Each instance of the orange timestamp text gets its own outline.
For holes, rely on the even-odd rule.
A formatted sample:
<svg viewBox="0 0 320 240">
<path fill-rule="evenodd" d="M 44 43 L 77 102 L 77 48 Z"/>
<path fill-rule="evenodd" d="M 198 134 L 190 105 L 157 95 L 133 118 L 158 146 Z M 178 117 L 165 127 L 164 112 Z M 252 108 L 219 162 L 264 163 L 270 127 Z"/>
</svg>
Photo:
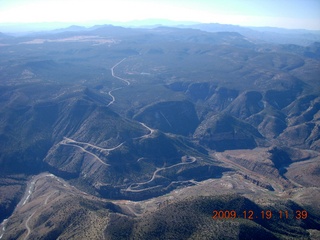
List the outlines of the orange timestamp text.
<svg viewBox="0 0 320 240">
<path fill-rule="evenodd" d="M 308 218 L 308 212 L 305 210 L 287 211 L 289 210 L 270 211 L 272 210 L 262 210 L 258 212 L 257 211 L 249 210 L 245 210 L 241 212 L 238 212 L 234 210 L 213 210 L 213 214 L 212 218 L 215 220 L 222 219 L 233 219 L 240 218 L 252 220 L 259 219 L 264 219 L 269 220 L 274 218 L 279 219 L 298 219 L 304 220 Z"/>
</svg>

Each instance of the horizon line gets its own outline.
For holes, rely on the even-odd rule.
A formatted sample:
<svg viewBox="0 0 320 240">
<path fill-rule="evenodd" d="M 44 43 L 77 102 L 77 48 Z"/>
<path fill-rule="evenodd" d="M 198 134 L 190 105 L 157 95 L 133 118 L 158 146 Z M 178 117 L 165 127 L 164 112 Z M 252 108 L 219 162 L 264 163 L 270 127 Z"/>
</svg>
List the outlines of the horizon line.
<svg viewBox="0 0 320 240">
<path fill-rule="evenodd" d="M 137 19 L 126 21 L 100 20 L 96 20 L 83 22 L 55 21 L 31 22 L 0 22 L 0 28 L 0 32 L 5 33 L 16 33 L 44 31 L 49 31 L 56 30 L 77 26 L 86 28 L 90 28 L 95 26 L 104 25 L 110 25 L 124 27 L 132 28 L 143 27 L 150 27 L 159 25 L 172 27 L 181 25 L 186 26 L 191 25 L 189 26 L 200 24 L 207 25 L 214 24 L 219 25 L 232 26 L 244 28 L 266 28 L 283 30 L 296 31 L 309 31 L 320 32 L 320 28 L 318 29 L 306 28 L 292 28 L 276 26 L 270 26 L 266 25 L 256 26 L 242 25 L 226 23 L 212 22 L 180 20 L 175 20 L 156 18 L 147 18 L 145 19 Z M 27 30 L 22 28 L 27 26 Z M 9 28 L 17 28 L 10 30 Z M 9 29 L 1 29 L 2 28 L 7 28 Z"/>
</svg>

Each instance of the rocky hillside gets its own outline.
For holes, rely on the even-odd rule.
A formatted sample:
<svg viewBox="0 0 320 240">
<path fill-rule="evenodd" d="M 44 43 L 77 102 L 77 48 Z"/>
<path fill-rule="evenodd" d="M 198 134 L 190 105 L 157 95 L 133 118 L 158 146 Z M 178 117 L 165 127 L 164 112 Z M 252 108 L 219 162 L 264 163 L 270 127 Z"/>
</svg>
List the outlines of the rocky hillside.
<svg viewBox="0 0 320 240">
<path fill-rule="evenodd" d="M 101 26 L 84 31 L 80 28 L 74 31 L 0 39 L 0 161 L 0 235 L 3 239 L 46 238 L 75 238 L 75 232 L 83 239 L 89 237 L 81 229 L 86 225 L 93 239 L 150 239 L 161 233 L 164 239 L 225 238 L 235 236 L 244 240 L 262 231 L 266 239 L 304 238 L 309 239 L 319 237 L 319 207 L 313 196 L 318 196 L 320 135 L 320 92 L 319 43 L 304 46 L 263 43 L 234 32 L 215 33 L 198 30 L 161 27 L 150 29 L 131 29 L 109 26 Z M 309 216 L 302 220 L 290 219 L 280 223 L 280 219 L 242 219 L 213 221 L 211 217 L 215 205 L 225 210 L 234 206 L 236 212 L 250 211 L 308 211 Z"/>
</svg>

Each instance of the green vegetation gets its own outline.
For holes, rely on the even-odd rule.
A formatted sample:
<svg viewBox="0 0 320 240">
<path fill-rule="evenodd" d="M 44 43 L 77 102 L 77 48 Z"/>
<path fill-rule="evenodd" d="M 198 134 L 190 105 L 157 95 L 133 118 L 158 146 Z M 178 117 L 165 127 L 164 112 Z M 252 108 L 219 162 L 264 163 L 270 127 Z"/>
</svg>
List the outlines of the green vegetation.
<svg viewBox="0 0 320 240">
<path fill-rule="evenodd" d="M 309 238 L 309 230 L 317 237 L 319 208 L 313 196 L 318 194 L 320 137 L 319 122 L 320 92 L 319 43 L 305 46 L 271 44 L 254 40 L 234 32 L 206 32 L 198 30 L 161 27 L 152 29 L 128 29 L 110 26 L 101 26 L 84 31 L 52 33 L 0 39 L 0 221 L 11 216 L 4 238 L 44 238 L 87 239 L 91 233 L 93 239 L 224 239 L 248 239 L 252 238 L 271 239 Z M 306 221 L 292 219 L 284 221 L 274 218 L 268 221 L 259 219 L 222 219 L 215 221 L 211 218 L 213 209 L 262 212 L 271 209 L 275 211 L 296 210 L 305 205 L 311 213 Z M 31 177 L 48 171 L 60 178 L 54 191 L 29 193 Z M 43 188 L 50 189 L 55 181 L 51 179 Z M 62 183 L 62 179 L 66 180 L 82 192 Z M 206 198 L 199 194 L 204 189 L 208 190 Z M 236 195 L 220 195 L 223 193 L 236 193 Z M 17 205 L 23 198 L 27 203 Z M 259 196 L 268 196 L 267 201 Z M 189 198 L 189 194 L 197 197 Z"/>
</svg>

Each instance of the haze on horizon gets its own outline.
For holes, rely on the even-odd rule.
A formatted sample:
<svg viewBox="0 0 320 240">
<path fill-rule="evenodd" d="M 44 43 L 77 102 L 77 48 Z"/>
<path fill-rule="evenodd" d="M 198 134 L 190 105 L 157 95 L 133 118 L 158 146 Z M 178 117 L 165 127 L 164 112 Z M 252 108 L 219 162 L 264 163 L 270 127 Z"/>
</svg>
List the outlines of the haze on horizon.
<svg viewBox="0 0 320 240">
<path fill-rule="evenodd" d="M 222 0 L 136 0 L 134 1 L 126 0 L 40 0 L 13 0 L 9 1 L 0 1 L 0 26 L 13 24 L 38 23 L 64 23 L 77 24 L 87 26 L 98 23 L 125 22 L 147 19 L 166 19 L 176 21 L 187 21 L 207 23 L 212 23 L 231 24 L 244 26 L 261 27 L 266 26 L 293 29 L 299 29 L 320 30 L 320 0 L 314 0 Z"/>
</svg>

